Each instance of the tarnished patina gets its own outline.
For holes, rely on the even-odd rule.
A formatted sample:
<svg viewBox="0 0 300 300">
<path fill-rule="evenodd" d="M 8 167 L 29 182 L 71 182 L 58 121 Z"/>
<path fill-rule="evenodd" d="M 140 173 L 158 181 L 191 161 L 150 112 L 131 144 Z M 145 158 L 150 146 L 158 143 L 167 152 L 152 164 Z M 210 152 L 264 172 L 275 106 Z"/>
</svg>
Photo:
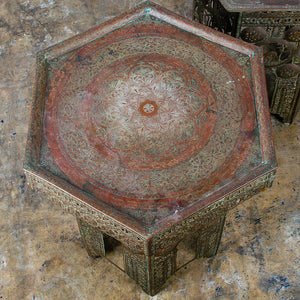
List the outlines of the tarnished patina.
<svg viewBox="0 0 300 300">
<path fill-rule="evenodd" d="M 61 204 L 64 209 L 76 215 L 83 239 L 89 254 L 94 257 L 105 256 L 105 246 L 110 237 L 122 243 L 125 271 L 133 279 L 149 294 L 154 295 L 177 269 L 176 260 L 177 245 L 188 236 L 193 236 L 195 258 L 212 256 L 216 253 L 220 240 L 227 210 L 272 185 L 276 167 L 262 61 L 262 50 L 258 48 L 185 19 L 147 1 L 130 12 L 39 53 L 37 59 L 36 80 L 25 164 L 24 168 L 30 185 L 39 189 L 47 197 Z"/>
</svg>

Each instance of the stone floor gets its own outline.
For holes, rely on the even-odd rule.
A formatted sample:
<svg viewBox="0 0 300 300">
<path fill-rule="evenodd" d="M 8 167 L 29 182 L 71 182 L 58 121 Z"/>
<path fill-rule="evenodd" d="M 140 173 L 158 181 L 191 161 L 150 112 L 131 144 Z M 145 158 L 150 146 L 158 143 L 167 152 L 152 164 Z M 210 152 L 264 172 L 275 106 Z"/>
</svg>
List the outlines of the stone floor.
<svg viewBox="0 0 300 300">
<path fill-rule="evenodd" d="M 75 218 L 62 212 L 59 208 L 40 196 L 37 192 L 28 190 L 22 168 L 30 110 L 31 97 L 35 64 L 35 53 L 39 50 L 56 43 L 131 8 L 141 1 L 127 0 L 110 1 L 106 0 L 15 0 L 7 1 L 1 0 L 0 5 L 0 178 L 0 299 L 163 299 L 300 299 L 300 203 L 299 199 L 300 181 L 300 112 L 294 124 L 287 126 L 273 119 L 273 130 L 279 168 L 272 188 L 251 199 L 231 211 L 227 218 L 224 232 L 218 254 L 214 258 L 196 260 L 181 269 L 169 279 L 160 293 L 153 297 L 148 296 L 127 275 L 104 259 L 90 259 L 87 255 L 79 235 Z M 191 18 L 192 1 L 170 0 L 156 2 Z M 114 255 L 117 259 L 120 253 L 116 250 Z M 185 254 L 180 250 L 179 255 Z"/>
</svg>

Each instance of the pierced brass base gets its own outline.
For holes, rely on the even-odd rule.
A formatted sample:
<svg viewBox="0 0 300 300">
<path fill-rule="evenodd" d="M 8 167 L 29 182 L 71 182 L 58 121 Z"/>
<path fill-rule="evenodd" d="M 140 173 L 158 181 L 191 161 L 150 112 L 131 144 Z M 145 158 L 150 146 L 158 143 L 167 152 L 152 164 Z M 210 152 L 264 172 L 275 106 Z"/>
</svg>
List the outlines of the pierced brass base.
<svg viewBox="0 0 300 300">
<path fill-rule="evenodd" d="M 160 249 L 155 255 L 151 254 L 150 243 L 148 243 L 149 248 L 143 253 L 137 253 L 134 249 L 130 249 L 130 245 L 123 244 L 123 257 L 125 269 L 125 273 L 139 284 L 145 292 L 152 296 L 158 293 L 166 281 L 178 270 L 176 261 L 177 253 L 177 244 L 174 248 Z M 211 257 L 216 255 L 220 242 L 223 230 L 226 214 L 218 217 L 210 224 L 202 227 L 194 237 L 195 241 L 194 245 L 195 259 L 202 257 Z M 106 257 L 105 248 L 110 247 L 107 243 L 110 243 L 109 237 L 101 232 L 100 228 L 94 227 L 89 224 L 79 217 L 77 217 L 78 224 L 80 233 L 89 256 L 93 258 L 102 257 Z"/>
</svg>

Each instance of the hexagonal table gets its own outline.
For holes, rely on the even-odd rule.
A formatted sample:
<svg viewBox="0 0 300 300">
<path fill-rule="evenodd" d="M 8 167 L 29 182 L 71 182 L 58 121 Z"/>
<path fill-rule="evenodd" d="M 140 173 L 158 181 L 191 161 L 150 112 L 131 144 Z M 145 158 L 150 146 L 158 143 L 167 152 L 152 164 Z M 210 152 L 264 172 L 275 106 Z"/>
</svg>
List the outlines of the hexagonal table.
<svg viewBox="0 0 300 300">
<path fill-rule="evenodd" d="M 68 211 L 76 215 L 82 237 L 88 252 L 92 257 L 105 256 L 105 245 L 112 237 L 122 243 L 125 271 L 133 279 L 149 294 L 154 295 L 176 270 L 176 253 L 178 243 L 188 236 L 194 240 L 195 258 L 212 256 L 216 253 L 222 232 L 226 211 L 272 184 L 276 168 L 262 62 L 262 54 L 260 49 L 183 18 L 154 4 L 147 2 L 127 13 L 37 54 L 36 79 L 26 157 L 24 168 L 30 185 L 41 190 L 48 197 L 58 202 Z"/>
</svg>

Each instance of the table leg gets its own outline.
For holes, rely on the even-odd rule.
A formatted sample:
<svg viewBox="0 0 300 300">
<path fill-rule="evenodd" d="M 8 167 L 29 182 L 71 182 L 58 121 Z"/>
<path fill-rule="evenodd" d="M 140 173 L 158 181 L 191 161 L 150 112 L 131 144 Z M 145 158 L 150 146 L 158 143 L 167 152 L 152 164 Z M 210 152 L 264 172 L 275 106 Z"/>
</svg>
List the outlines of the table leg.
<svg viewBox="0 0 300 300">
<path fill-rule="evenodd" d="M 152 296 L 156 294 L 160 290 L 162 286 L 171 275 L 175 273 L 176 269 L 176 256 L 177 248 L 173 249 L 170 251 L 165 253 L 158 256 L 149 256 L 142 254 L 137 254 L 132 252 L 128 249 L 124 247 L 123 253 L 124 257 L 125 272 L 133 279 L 142 287 L 144 291 Z"/>
<path fill-rule="evenodd" d="M 104 257 L 105 255 L 105 245 L 104 236 L 102 232 L 97 228 L 90 225 L 84 221 L 79 217 L 77 217 L 77 221 L 83 242 L 88 253 L 88 255 L 94 258 L 99 257 Z"/>
<path fill-rule="evenodd" d="M 211 257 L 215 255 L 216 255 L 218 249 L 222 234 L 225 220 L 226 214 L 225 214 L 214 220 L 216 221 L 208 226 L 210 227 L 208 227 L 203 230 L 201 230 L 199 235 L 197 239 L 196 248 L 196 258 L 205 257 Z"/>
</svg>

